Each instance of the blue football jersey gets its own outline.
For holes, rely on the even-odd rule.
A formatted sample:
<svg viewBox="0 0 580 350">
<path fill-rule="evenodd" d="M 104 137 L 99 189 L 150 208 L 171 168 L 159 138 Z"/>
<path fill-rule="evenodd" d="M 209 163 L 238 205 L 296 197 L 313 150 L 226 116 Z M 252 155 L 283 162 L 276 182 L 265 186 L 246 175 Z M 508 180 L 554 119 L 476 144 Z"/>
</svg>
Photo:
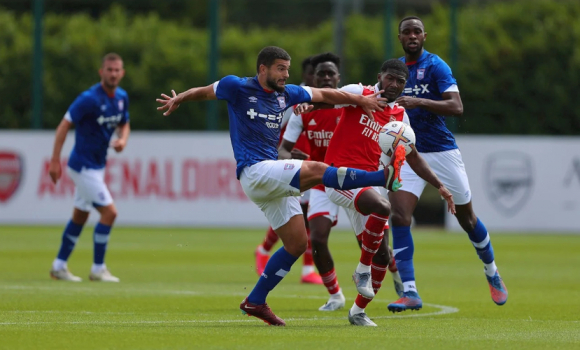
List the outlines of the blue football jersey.
<svg viewBox="0 0 580 350">
<path fill-rule="evenodd" d="M 437 100 L 442 100 L 442 93 L 448 91 L 457 91 L 457 84 L 456 80 L 453 76 L 450 68 L 440 57 L 425 50 L 420 58 L 415 62 L 410 64 L 406 62 L 404 57 L 399 59 L 407 64 L 410 74 L 402 95 L 407 96 Z M 458 148 L 453 135 L 448 129 L 445 123 L 445 117 L 420 108 L 406 109 L 412 127 L 416 135 L 416 147 L 419 152 L 440 152 Z"/>
<path fill-rule="evenodd" d="M 264 90 L 259 83 L 257 77 L 241 77 L 229 75 L 214 83 L 214 90 L 218 99 L 227 101 L 229 120 L 230 137 L 237 165 L 236 174 L 238 179 L 243 168 L 265 160 L 276 160 L 278 156 L 277 146 L 280 140 L 280 126 L 285 110 L 296 104 L 312 101 L 310 88 L 287 84 L 283 93 Z"/>
<path fill-rule="evenodd" d="M 80 172 L 82 168 L 96 169 L 104 168 L 106 164 L 106 157 L 111 137 L 118 125 L 123 125 L 129 121 L 128 107 L 129 103 L 126 91 L 118 87 L 114 96 L 108 96 L 99 82 L 79 95 L 69 108 L 64 118 L 75 124 L 75 144 L 68 161 L 68 166 L 74 170 Z"/>
</svg>

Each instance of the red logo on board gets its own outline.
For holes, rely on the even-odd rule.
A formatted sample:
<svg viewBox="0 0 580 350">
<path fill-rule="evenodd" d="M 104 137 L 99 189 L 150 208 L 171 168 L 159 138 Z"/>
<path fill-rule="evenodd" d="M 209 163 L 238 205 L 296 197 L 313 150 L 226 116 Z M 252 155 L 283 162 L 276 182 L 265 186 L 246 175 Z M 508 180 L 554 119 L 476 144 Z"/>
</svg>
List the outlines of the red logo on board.
<svg viewBox="0 0 580 350">
<path fill-rule="evenodd" d="M 21 158 L 18 154 L 11 152 L 6 152 L 0 151 L 0 203 L 8 201 L 17 190 L 21 182 L 23 166 L 23 162 Z"/>
</svg>

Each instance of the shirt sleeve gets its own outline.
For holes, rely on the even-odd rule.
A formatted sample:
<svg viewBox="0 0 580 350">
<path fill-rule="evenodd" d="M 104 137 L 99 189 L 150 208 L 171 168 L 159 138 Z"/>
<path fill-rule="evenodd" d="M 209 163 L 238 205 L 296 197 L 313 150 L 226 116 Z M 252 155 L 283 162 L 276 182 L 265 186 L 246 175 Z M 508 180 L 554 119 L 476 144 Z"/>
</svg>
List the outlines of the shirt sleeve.
<svg viewBox="0 0 580 350">
<path fill-rule="evenodd" d="M 231 103 L 235 101 L 239 88 L 244 84 L 244 79 L 233 75 L 229 75 L 214 83 L 213 87 L 215 93 L 218 100 L 225 100 Z"/>
<path fill-rule="evenodd" d="M 432 74 L 433 74 L 439 91 L 442 93 L 448 91 L 455 85 L 455 91 L 458 92 L 456 79 L 455 79 L 449 66 L 443 60 L 439 59 L 436 65 L 433 66 L 433 70 Z"/>
<path fill-rule="evenodd" d="M 298 139 L 303 130 L 303 123 L 302 116 L 297 115 L 292 113 L 288 122 L 283 138 L 285 140 L 295 143 Z"/>
<path fill-rule="evenodd" d="M 306 86 L 299 86 L 291 84 L 287 84 L 285 89 L 288 94 L 289 98 L 287 105 L 292 106 L 302 103 L 311 102 L 312 98 L 312 91 L 310 87 Z"/>
<path fill-rule="evenodd" d="M 364 90 L 364 86 L 363 85 L 359 83 L 360 84 L 352 84 L 346 85 L 340 88 L 339 90 L 358 95 L 363 95 Z M 341 108 L 349 106 L 354 106 L 352 105 L 343 104 L 341 105 L 335 105 L 335 108 Z"/>
<path fill-rule="evenodd" d="M 75 124 L 79 123 L 84 117 L 92 115 L 96 117 L 97 115 L 98 104 L 96 103 L 95 99 L 91 97 L 88 93 L 84 93 L 79 95 L 71 105 L 65 115 L 64 119 Z"/>
<path fill-rule="evenodd" d="M 124 110 L 122 118 L 120 122 L 119 121 L 119 125 L 123 125 L 129 122 L 129 101 L 128 96 L 125 96 L 124 99 Z"/>
</svg>

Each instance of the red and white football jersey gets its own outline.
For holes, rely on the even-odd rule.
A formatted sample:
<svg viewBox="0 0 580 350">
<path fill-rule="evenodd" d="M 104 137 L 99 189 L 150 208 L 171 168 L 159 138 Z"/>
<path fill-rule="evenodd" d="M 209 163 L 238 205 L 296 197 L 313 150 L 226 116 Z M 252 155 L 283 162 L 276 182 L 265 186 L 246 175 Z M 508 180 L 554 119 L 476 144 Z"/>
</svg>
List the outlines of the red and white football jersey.
<svg viewBox="0 0 580 350">
<path fill-rule="evenodd" d="M 288 123 L 288 125 L 283 137 L 287 141 L 297 143 L 298 136 L 304 131 L 307 140 L 309 144 L 311 160 L 323 162 L 328 148 L 329 143 L 342 113 L 342 109 L 322 109 L 300 115 L 292 115 Z"/>
<path fill-rule="evenodd" d="M 294 148 L 298 149 L 307 154 L 311 154 L 310 144 L 306 136 L 306 131 L 301 128 L 295 140 L 292 140 L 295 144 Z M 290 121 L 295 114 L 292 112 L 295 108 L 294 106 L 288 110 L 286 115 L 288 115 L 290 119 L 283 120 L 281 124 L 282 128 L 281 129 L 280 138 L 279 145 L 286 134 L 286 131 L 289 126 Z"/>
<path fill-rule="evenodd" d="M 408 124 L 409 120 L 404 108 L 393 102 L 388 104 L 382 112 L 377 112 L 373 113 L 374 120 L 373 122 L 359 106 L 346 106 L 342 108 L 342 114 L 339 122 L 328 148 L 325 159 L 325 163 L 337 167 L 349 167 L 369 171 L 378 171 L 381 150 L 378 144 L 378 135 L 383 126 L 391 121 L 402 121 Z M 344 86 L 341 90 L 356 94 L 369 95 L 379 92 L 378 85 L 365 87 L 360 84 L 356 84 Z"/>
</svg>

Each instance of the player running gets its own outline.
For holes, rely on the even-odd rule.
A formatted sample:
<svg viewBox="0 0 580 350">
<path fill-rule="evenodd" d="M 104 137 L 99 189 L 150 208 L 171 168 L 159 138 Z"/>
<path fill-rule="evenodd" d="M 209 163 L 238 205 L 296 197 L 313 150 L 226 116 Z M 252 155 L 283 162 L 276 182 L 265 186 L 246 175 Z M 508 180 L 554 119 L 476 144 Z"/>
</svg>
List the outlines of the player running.
<svg viewBox="0 0 580 350">
<path fill-rule="evenodd" d="M 73 215 L 64 230 L 60 249 L 50 272 L 52 279 L 80 282 L 81 278 L 72 274 L 67 267 L 67 261 L 75 246 L 92 207 L 100 213 L 101 217 L 94 230 L 94 258 L 89 277 L 92 281 L 119 282 L 119 278 L 111 275 L 104 262 L 105 255 L 112 226 L 117 215 L 117 211 L 110 193 L 104 181 L 107 151 L 110 145 L 117 152 L 121 152 L 126 146 L 130 131 L 127 92 L 118 86 L 125 73 L 121 57 L 113 52 L 104 56 L 100 70 L 101 82 L 94 85 L 78 96 L 69 108 L 57 129 L 49 171 L 52 180 L 55 184 L 60 179 L 62 172 L 60 161 L 60 154 L 68 132 L 72 125 L 75 124 L 75 144 L 69 158 L 67 172 L 75 184 L 75 194 Z M 110 144 L 111 137 L 117 129 L 119 137 Z"/>
<path fill-rule="evenodd" d="M 157 110 L 165 110 L 164 115 L 170 115 L 182 102 L 220 99 L 227 101 L 232 145 L 237 164 L 236 174 L 246 195 L 261 209 L 284 244 L 270 259 L 252 292 L 239 305 L 243 313 L 259 318 L 268 324 L 284 326 L 285 322 L 271 311 L 266 302 L 267 295 L 286 275 L 294 263 L 307 247 L 307 236 L 300 206 L 297 197 L 302 192 L 320 184 L 333 188 L 344 190 L 368 186 L 384 186 L 389 189 L 398 188 L 398 173 L 405 154 L 396 156 L 395 166 L 389 166 L 383 171 L 370 172 L 344 167 L 336 168 L 320 162 L 296 160 L 278 160 L 277 146 L 280 134 L 280 124 L 283 113 L 289 106 L 305 102 L 322 102 L 330 104 L 359 104 L 369 115 L 374 111 L 383 111 L 385 98 L 377 97 L 379 93 L 366 97 L 329 89 L 321 89 L 285 84 L 289 76 L 290 57 L 286 51 L 277 47 L 266 47 L 257 55 L 257 76 L 244 78 L 230 75 L 208 86 L 192 88 L 178 95 L 172 90 L 172 97 L 162 94 L 162 99 L 156 100 L 163 105 Z"/>
<path fill-rule="evenodd" d="M 424 30 L 424 25 L 418 17 L 406 17 L 400 22 L 398 36 L 406 55 L 400 59 L 409 67 L 410 75 L 402 96 L 396 102 L 407 109 L 412 127 L 417 137 L 416 146 L 418 151 L 451 192 L 456 205 L 456 217 L 461 227 L 465 230 L 479 257 L 484 262 L 484 272 L 490 288 L 492 300 L 498 305 L 503 305 L 507 300 L 508 293 L 495 264 L 493 250 L 488 232 L 484 225 L 475 214 L 471 202 L 471 193 L 467 176 L 460 152 L 452 134 L 446 127 L 444 116 L 461 116 L 464 111 L 457 84 L 448 65 L 437 55 L 427 52 L 423 47 L 427 34 Z M 399 192 L 389 194 L 389 199 L 398 203 L 393 209 L 392 222 L 393 245 L 397 264 L 404 286 L 404 296 L 387 306 L 390 311 L 397 312 L 409 309 L 416 310 L 422 308 L 422 301 L 418 294 L 415 280 L 413 262 L 414 247 L 410 228 L 412 215 L 426 183 L 406 165 L 402 171 L 403 186 Z"/>
</svg>

